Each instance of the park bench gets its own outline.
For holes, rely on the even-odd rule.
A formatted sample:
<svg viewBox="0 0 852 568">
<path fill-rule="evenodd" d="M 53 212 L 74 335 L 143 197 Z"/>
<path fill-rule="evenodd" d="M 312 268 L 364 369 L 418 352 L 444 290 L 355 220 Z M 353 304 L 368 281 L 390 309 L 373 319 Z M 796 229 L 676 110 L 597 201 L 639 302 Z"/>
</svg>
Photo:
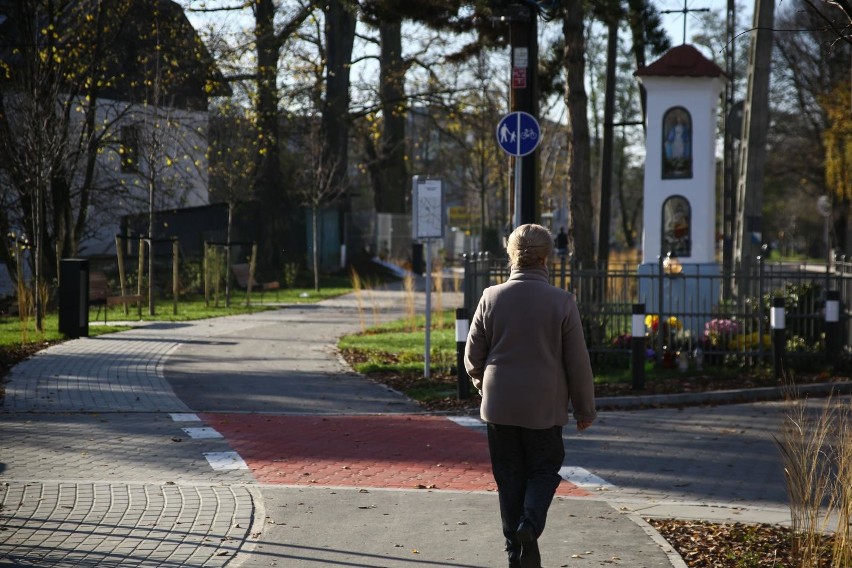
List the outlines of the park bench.
<svg viewBox="0 0 852 568">
<path fill-rule="evenodd" d="M 231 269 L 238 287 L 244 290 L 248 290 L 250 285 L 252 291 L 256 290 L 261 292 L 261 300 L 265 291 L 276 291 L 276 300 L 280 284 L 278 281 L 272 281 L 261 283 L 257 282 L 250 274 L 250 269 L 249 264 L 233 264 Z"/>
<path fill-rule="evenodd" d="M 102 307 L 104 310 L 104 323 L 107 323 L 107 314 L 109 306 L 137 303 L 138 316 L 141 318 L 141 307 L 143 295 L 117 295 L 113 294 L 109 287 L 106 275 L 102 272 L 98 271 L 93 271 L 89 273 L 89 306 L 97 306 L 96 320 Z"/>
</svg>

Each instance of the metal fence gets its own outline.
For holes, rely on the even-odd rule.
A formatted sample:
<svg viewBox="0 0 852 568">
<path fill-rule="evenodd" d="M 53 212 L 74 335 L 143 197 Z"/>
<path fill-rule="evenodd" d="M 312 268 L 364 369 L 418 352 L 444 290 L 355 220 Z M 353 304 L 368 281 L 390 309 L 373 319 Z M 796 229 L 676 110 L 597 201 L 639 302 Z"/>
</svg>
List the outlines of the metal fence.
<svg viewBox="0 0 852 568">
<path fill-rule="evenodd" d="M 848 340 L 852 334 L 852 263 L 837 261 L 827 271 L 824 265 L 767 262 L 759 257 L 751 266 L 741 266 L 727 274 L 718 268 L 686 265 L 670 267 L 663 258 L 657 265 L 593 267 L 585 268 L 565 257 L 558 257 L 549 265 L 550 283 L 575 294 L 582 318 L 589 351 L 597 362 L 610 362 L 617 366 L 629 365 L 636 311 L 643 310 L 644 335 L 648 356 L 666 365 L 688 364 L 695 365 L 753 366 L 772 363 L 773 349 L 770 315 L 774 298 L 783 297 L 786 317 L 785 350 L 789 369 L 814 370 L 832 366 L 836 369 L 849 369 L 852 356 Z M 485 287 L 506 281 L 510 272 L 507 258 L 495 258 L 487 253 L 464 254 L 464 307 L 471 317 Z"/>
</svg>

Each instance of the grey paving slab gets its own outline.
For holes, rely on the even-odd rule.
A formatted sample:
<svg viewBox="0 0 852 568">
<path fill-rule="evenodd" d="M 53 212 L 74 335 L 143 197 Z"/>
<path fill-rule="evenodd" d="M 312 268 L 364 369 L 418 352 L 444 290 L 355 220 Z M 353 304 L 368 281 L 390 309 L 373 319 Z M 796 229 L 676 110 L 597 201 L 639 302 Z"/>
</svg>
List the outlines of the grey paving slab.
<svg viewBox="0 0 852 568">
<path fill-rule="evenodd" d="M 164 369 L 164 374 L 179 398 L 196 411 L 213 412 L 268 412 L 282 414 L 346 414 L 420 412 L 420 408 L 401 394 L 355 374 L 337 354 L 335 342 L 329 339 L 329 328 L 341 335 L 360 330 L 357 308 L 322 308 L 292 308 L 259 315 L 253 328 L 223 333 L 217 336 L 218 342 L 196 342 L 182 344 L 172 352 Z"/>
<path fill-rule="evenodd" d="M 298 568 L 329 566 L 408 568 L 435 566 L 450 568 L 493 568 L 507 565 L 501 534 L 497 496 L 489 493 L 365 490 L 339 488 L 287 488 L 262 486 L 266 522 L 252 549 L 240 553 L 244 566 L 282 566 Z M 634 568 L 660 568 L 673 566 L 669 547 L 654 539 L 655 531 L 639 520 L 633 519 L 600 501 L 557 498 L 552 505 L 546 530 L 540 541 L 544 566 L 590 567 L 595 566 L 628 566 Z"/>
</svg>

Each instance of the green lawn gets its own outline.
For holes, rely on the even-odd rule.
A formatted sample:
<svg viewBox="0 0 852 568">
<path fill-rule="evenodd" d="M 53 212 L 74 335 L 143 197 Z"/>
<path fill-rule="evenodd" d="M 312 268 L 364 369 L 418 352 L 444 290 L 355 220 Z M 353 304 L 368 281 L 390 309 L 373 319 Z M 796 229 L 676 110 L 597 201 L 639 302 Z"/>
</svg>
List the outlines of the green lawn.
<svg viewBox="0 0 852 568">
<path fill-rule="evenodd" d="M 312 303 L 351 292 L 352 288 L 342 287 L 330 287 L 316 292 L 312 289 L 284 289 L 277 292 L 264 292 L 262 301 L 260 293 L 252 293 L 251 305 L 247 306 L 244 291 L 232 294 L 230 306 L 226 306 L 224 295 L 220 295 L 218 305 L 212 300 L 207 304 L 201 296 L 182 298 L 178 304 L 176 314 L 171 300 L 159 300 L 155 306 L 155 316 L 148 315 L 148 304 L 143 305 L 141 321 L 135 305 L 128 306 L 128 315 L 125 315 L 124 306 L 112 306 L 107 313 L 108 325 L 103 325 L 104 317 L 103 307 L 100 312 L 95 308 L 89 310 L 89 337 L 131 329 L 127 326 L 117 325 L 113 322 L 187 321 L 255 312 L 277 308 L 281 304 Z M 0 316 L 0 350 L 30 344 L 61 341 L 64 337 L 58 332 L 58 312 L 52 311 L 44 316 L 43 333 L 37 332 L 35 328 L 35 319 L 31 316 L 24 321 L 17 316 Z"/>
</svg>

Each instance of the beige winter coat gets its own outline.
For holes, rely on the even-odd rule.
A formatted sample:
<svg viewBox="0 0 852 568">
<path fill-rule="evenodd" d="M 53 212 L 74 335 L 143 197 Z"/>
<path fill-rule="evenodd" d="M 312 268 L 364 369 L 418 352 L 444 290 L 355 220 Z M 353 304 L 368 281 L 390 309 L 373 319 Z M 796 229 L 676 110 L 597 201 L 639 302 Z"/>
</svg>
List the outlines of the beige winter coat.
<svg viewBox="0 0 852 568">
<path fill-rule="evenodd" d="M 476 388 L 483 392 L 480 414 L 483 420 L 490 423 L 540 429 L 566 424 L 569 420 L 569 404 L 573 409 L 574 418 L 579 421 L 592 421 L 596 416 L 592 370 L 574 295 L 549 284 L 546 267 L 512 269 L 510 277 L 505 283 L 485 289 L 472 320 L 465 350 L 465 366 Z"/>
</svg>

